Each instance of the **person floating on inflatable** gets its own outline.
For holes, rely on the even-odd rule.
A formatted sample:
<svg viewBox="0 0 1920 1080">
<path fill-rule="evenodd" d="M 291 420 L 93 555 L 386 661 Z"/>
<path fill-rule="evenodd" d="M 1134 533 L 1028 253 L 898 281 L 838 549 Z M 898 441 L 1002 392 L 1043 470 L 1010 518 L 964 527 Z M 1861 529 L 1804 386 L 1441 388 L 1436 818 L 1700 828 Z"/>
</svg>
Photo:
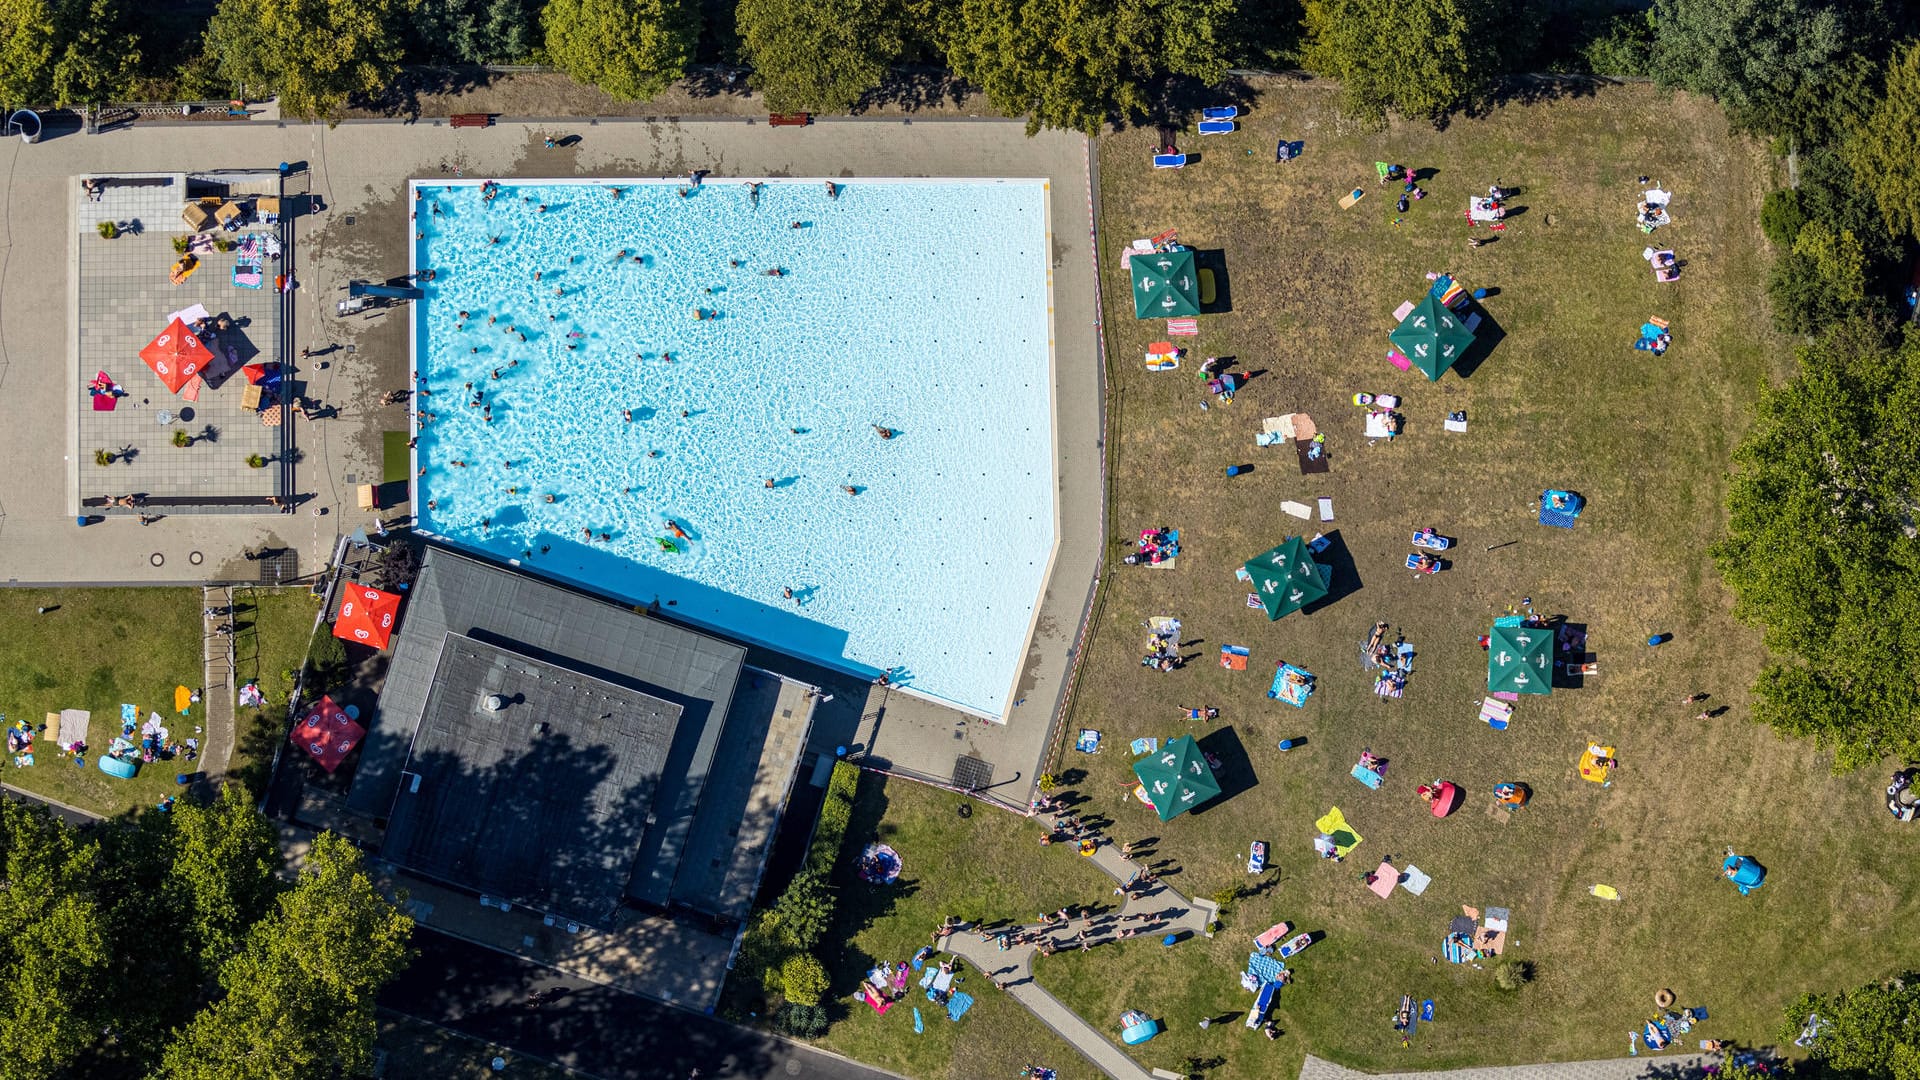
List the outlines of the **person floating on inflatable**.
<svg viewBox="0 0 1920 1080">
<path fill-rule="evenodd" d="M 666 529 L 675 537 L 681 539 L 689 539 L 688 534 L 674 520 L 670 519 L 665 522 Z"/>
<path fill-rule="evenodd" d="M 681 553 L 681 549 L 673 540 L 666 537 L 656 537 L 655 539 L 661 550 L 668 553 Z"/>
</svg>

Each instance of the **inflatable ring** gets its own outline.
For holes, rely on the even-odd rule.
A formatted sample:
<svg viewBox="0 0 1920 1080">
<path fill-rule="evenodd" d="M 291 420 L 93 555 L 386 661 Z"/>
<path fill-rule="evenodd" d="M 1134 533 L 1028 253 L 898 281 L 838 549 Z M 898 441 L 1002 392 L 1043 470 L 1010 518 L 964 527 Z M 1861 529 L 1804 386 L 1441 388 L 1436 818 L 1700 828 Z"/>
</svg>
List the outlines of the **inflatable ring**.
<svg viewBox="0 0 1920 1080">
<path fill-rule="evenodd" d="M 1654 994 L 1654 1001 L 1657 1007 L 1663 1009 L 1669 1008 L 1675 1003 L 1676 997 L 1670 989 L 1663 988 Z"/>
</svg>

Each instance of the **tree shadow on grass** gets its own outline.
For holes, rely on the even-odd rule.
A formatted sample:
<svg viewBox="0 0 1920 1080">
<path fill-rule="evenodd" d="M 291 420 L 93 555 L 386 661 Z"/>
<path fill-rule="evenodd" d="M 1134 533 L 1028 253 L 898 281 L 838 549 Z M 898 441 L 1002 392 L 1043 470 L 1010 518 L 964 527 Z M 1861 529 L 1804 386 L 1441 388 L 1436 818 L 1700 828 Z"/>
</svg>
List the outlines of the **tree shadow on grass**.
<svg viewBox="0 0 1920 1080">
<path fill-rule="evenodd" d="M 460 65 L 447 67 L 425 66 L 403 68 L 399 76 L 377 93 L 363 96 L 357 94 L 349 101 L 352 106 L 416 122 L 422 117 L 421 95 L 454 95 L 491 85 L 495 77 L 481 66 Z"/>
</svg>

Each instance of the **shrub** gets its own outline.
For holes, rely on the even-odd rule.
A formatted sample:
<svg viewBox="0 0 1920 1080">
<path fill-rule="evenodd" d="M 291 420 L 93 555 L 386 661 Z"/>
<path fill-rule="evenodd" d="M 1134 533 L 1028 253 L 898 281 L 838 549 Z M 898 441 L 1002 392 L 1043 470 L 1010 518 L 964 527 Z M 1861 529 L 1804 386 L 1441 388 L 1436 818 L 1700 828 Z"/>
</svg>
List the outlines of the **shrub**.
<svg viewBox="0 0 1920 1080">
<path fill-rule="evenodd" d="M 1620 12 L 1608 19 L 1603 31 L 1579 50 L 1588 68 L 1596 74 L 1614 76 L 1645 76 L 1650 74 L 1648 59 L 1651 55 L 1655 37 L 1655 25 L 1652 10 Z"/>
<path fill-rule="evenodd" d="M 119 230 L 116 224 L 110 221 L 102 221 L 97 224 L 97 231 L 102 238 L 109 239 L 115 239 L 119 234 Z"/>
<path fill-rule="evenodd" d="M 809 854 L 807 867 L 827 874 L 838 859 L 850 821 L 859 779 L 859 768 L 845 762 L 837 762 L 832 772 Z"/>
<path fill-rule="evenodd" d="M 257 469 L 262 468 L 266 465 L 266 459 L 257 453 L 248 455 L 246 459 L 246 463 L 248 467 Z"/>
<path fill-rule="evenodd" d="M 96 449 L 94 456 L 95 465 L 104 466 L 110 466 L 115 460 L 115 455 L 111 452 L 105 449 Z"/>
<path fill-rule="evenodd" d="M 1533 968 L 1531 963 L 1512 959 L 1502 959 L 1493 969 L 1493 982 L 1498 989 L 1508 992 L 1517 992 L 1533 979 Z"/>
<path fill-rule="evenodd" d="M 344 643 L 329 632 L 319 637 L 306 661 L 306 685 L 309 692 L 343 680 L 347 674 L 348 660 Z"/>
<path fill-rule="evenodd" d="M 780 968 L 782 991 L 788 1002 L 802 1006 L 817 1006 L 828 990 L 828 978 L 824 967 L 818 959 L 807 953 L 798 953 L 788 958 Z"/>
<path fill-rule="evenodd" d="M 179 236 L 177 235 L 172 238 L 171 243 L 173 251 L 177 254 L 185 254 L 189 251 L 191 244 L 190 238 L 186 236 Z"/>
<path fill-rule="evenodd" d="M 1211 899 L 1218 909 L 1224 911 L 1232 905 L 1241 895 L 1241 888 L 1237 885 L 1232 885 L 1221 889 L 1212 894 Z"/>
<path fill-rule="evenodd" d="M 1768 193 L 1764 200 L 1761 215 L 1761 225 L 1763 233 L 1772 244 L 1784 248 L 1792 246 L 1807 218 L 1798 193 L 1792 189 L 1780 189 Z"/>
<path fill-rule="evenodd" d="M 232 251 L 236 246 L 234 241 L 224 237 L 216 237 L 213 241 L 213 245 L 217 251 L 224 253 Z"/>
<path fill-rule="evenodd" d="M 1042 774 L 1038 779 L 1037 784 L 1038 789 L 1043 793 L 1051 793 L 1057 785 L 1057 781 L 1054 775 L 1050 772 Z"/>
<path fill-rule="evenodd" d="M 193 440 L 191 435 L 187 431 L 176 429 L 172 437 L 172 444 L 177 447 L 187 447 L 191 446 Z"/>
<path fill-rule="evenodd" d="M 798 1038 L 816 1038 L 824 1034 L 828 1027 L 828 1018 L 826 1010 L 819 1006 L 806 1006 L 788 1003 L 775 1012 L 772 1018 L 772 1024 L 776 1031 Z"/>
<path fill-rule="evenodd" d="M 773 907 L 768 922 L 791 949 L 803 951 L 813 948 L 825 935 L 830 927 L 834 912 L 834 900 L 827 887 L 826 874 L 819 869 L 810 867 L 799 874 Z"/>
</svg>

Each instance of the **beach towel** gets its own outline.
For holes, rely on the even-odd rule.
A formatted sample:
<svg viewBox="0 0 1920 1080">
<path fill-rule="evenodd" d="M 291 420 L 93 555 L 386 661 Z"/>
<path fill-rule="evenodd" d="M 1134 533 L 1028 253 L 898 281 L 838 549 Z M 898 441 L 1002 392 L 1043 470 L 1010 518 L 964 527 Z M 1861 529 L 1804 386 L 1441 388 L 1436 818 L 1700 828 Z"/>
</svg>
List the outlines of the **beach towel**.
<svg viewBox="0 0 1920 1080">
<path fill-rule="evenodd" d="M 1351 776 L 1370 789 L 1378 790 L 1384 778 L 1378 773 L 1360 764 L 1356 764 L 1351 771 Z"/>
<path fill-rule="evenodd" d="M 956 992 L 952 994 L 947 1004 L 947 1010 L 950 1021 L 958 1021 L 970 1009 L 974 1002 L 974 998 L 968 994 Z"/>
<path fill-rule="evenodd" d="M 1367 413 L 1365 420 L 1365 436 L 1370 439 L 1392 439 L 1395 434 L 1390 424 L 1391 413 L 1375 410 Z"/>
<path fill-rule="evenodd" d="M 1306 438 L 1296 439 L 1295 445 L 1300 473 L 1306 475 L 1326 473 L 1330 471 L 1329 458 L 1325 450 L 1325 444 Z"/>
<path fill-rule="evenodd" d="M 1364 841 L 1362 836 L 1351 828 L 1338 807 L 1332 807 L 1328 813 L 1316 820 L 1315 824 L 1320 834 L 1330 837 L 1333 841 L 1336 853 L 1343 857 Z"/>
<path fill-rule="evenodd" d="M 1278 981 L 1286 966 L 1278 959 L 1260 952 L 1254 952 L 1249 955 L 1246 971 L 1258 982 L 1262 984 Z"/>
<path fill-rule="evenodd" d="M 1317 501 L 1320 522 L 1330 522 L 1334 520 L 1333 507 L 1333 500 L 1328 497 L 1319 497 Z"/>
<path fill-rule="evenodd" d="M 1222 667 L 1231 670 L 1245 670 L 1250 656 L 1250 648 L 1236 645 L 1223 645 L 1221 649 L 1220 662 Z"/>
<path fill-rule="evenodd" d="M 1264 605 L 1257 594 L 1247 594 L 1247 607 L 1255 609 L 1264 609 Z"/>
<path fill-rule="evenodd" d="M 1443 427 L 1445 431 L 1463 433 L 1467 431 L 1467 420 L 1463 419 L 1454 419 L 1450 417 L 1443 421 Z"/>
<path fill-rule="evenodd" d="M 1398 671 L 1382 671 L 1376 677 L 1374 685 L 1374 693 L 1385 698 L 1402 698 L 1405 684 L 1404 674 Z"/>
<path fill-rule="evenodd" d="M 1312 515 L 1312 509 L 1305 504 L 1294 501 L 1288 500 L 1280 503 L 1280 509 L 1284 512 L 1299 519 L 1310 519 Z"/>
<path fill-rule="evenodd" d="M 1158 750 L 1158 739 L 1154 737 L 1143 737 L 1132 740 L 1130 750 L 1133 755 L 1138 756 L 1153 753 Z"/>
<path fill-rule="evenodd" d="M 1196 318 L 1167 319 L 1166 333 L 1173 336 L 1197 336 L 1199 331 Z"/>
<path fill-rule="evenodd" d="M 1366 195 L 1365 191 L 1360 188 L 1353 188 L 1339 199 L 1340 209 L 1350 209 Z"/>
<path fill-rule="evenodd" d="M 1393 311 L 1392 318 L 1395 323 L 1403 322 L 1409 314 L 1411 314 L 1415 307 L 1414 302 L 1408 301 L 1403 303 Z"/>
<path fill-rule="evenodd" d="M 1422 1022 L 1432 1022 L 1434 1018 L 1435 1002 L 1431 999 L 1425 999 L 1421 1004 L 1419 1017 Z"/>
<path fill-rule="evenodd" d="M 1494 730 L 1499 731 L 1507 730 L 1511 717 L 1513 707 L 1509 704 L 1489 698 L 1483 698 L 1478 716 Z"/>
<path fill-rule="evenodd" d="M 926 968 L 924 973 L 918 984 L 920 988 L 925 989 L 930 988 L 940 972 L 937 966 Z"/>
<path fill-rule="evenodd" d="M 1091 754 L 1097 753 L 1100 747 L 1101 733 L 1094 729 L 1080 729 L 1076 738 L 1075 749 L 1080 752 Z"/>
<path fill-rule="evenodd" d="M 1307 698 L 1314 692 L 1314 676 L 1309 672 L 1288 663 L 1283 663 L 1278 666 L 1267 694 L 1268 698 L 1281 700 L 1298 708 L 1303 708 Z M 1294 680 L 1289 680 L 1288 675 L 1297 676 Z"/>
<path fill-rule="evenodd" d="M 138 722 L 138 711 L 135 705 L 128 703 L 122 703 L 120 707 L 120 718 L 124 724 L 134 724 Z"/>
<path fill-rule="evenodd" d="M 1431 882 L 1431 876 L 1410 864 L 1405 870 L 1399 884 L 1404 889 L 1415 896 L 1422 895 Z"/>
<path fill-rule="evenodd" d="M 916 1034 L 920 1034 L 924 1032 L 924 1027 L 922 1018 L 920 1012 L 916 1006 L 912 1008 L 914 1030 Z"/>
<path fill-rule="evenodd" d="M 191 704 L 192 692 L 189 688 L 183 685 L 177 685 L 174 694 L 174 701 L 176 712 L 183 714 L 188 713 Z"/>
<path fill-rule="evenodd" d="M 1616 888 L 1610 885 L 1602 884 L 1594 884 L 1589 890 L 1592 895 L 1605 900 L 1620 900 L 1619 894 Z"/>
<path fill-rule="evenodd" d="M 1368 890 L 1383 899 L 1389 898 L 1399 879 L 1399 871 L 1389 862 L 1383 861 L 1374 873 L 1374 879 L 1368 886 Z"/>
</svg>

